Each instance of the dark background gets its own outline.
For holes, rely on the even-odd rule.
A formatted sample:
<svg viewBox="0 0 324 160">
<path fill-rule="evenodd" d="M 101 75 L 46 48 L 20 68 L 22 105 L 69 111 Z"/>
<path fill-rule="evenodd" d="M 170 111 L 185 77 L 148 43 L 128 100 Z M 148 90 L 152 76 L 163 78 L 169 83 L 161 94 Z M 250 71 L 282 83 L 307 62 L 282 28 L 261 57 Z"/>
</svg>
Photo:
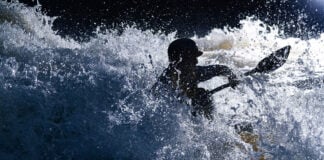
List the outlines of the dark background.
<svg viewBox="0 0 324 160">
<path fill-rule="evenodd" d="M 271 25 L 274 24 L 278 25 L 280 29 L 284 30 L 286 35 L 302 38 L 317 37 L 319 33 L 324 31 L 324 2 L 322 6 L 319 0 L 228 0 L 224 1 L 212 0 L 38 0 L 42 7 L 42 11 L 50 16 L 60 16 L 55 22 L 53 27 L 62 36 L 68 35 L 79 40 L 86 40 L 89 36 L 93 35 L 93 32 L 98 25 L 105 29 L 116 29 L 122 32 L 124 26 L 131 25 L 135 25 L 137 28 L 145 30 L 150 29 L 154 31 L 161 31 L 166 34 L 177 30 L 178 37 L 191 36 L 195 34 L 199 36 L 205 36 L 212 28 L 223 28 L 224 26 L 239 27 L 239 20 L 243 19 L 247 16 L 253 16 Z M 36 5 L 36 0 L 21 0 L 19 1 L 31 6 Z M 300 15 L 306 15 L 306 18 Z"/>
</svg>

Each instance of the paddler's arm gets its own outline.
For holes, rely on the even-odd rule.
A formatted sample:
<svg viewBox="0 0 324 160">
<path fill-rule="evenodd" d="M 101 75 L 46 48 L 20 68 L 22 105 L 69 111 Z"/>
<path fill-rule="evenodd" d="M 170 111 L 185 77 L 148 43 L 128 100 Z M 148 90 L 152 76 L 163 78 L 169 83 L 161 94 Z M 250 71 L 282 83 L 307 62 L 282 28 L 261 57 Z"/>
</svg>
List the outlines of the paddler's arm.
<svg viewBox="0 0 324 160">
<path fill-rule="evenodd" d="M 196 69 L 197 69 L 196 72 L 197 81 L 200 82 L 208 80 L 216 76 L 223 76 L 227 77 L 230 82 L 233 83 L 233 87 L 235 87 L 236 86 L 238 82 L 237 77 L 232 71 L 229 67 L 222 65 L 210 65 L 208 66 L 197 66 Z"/>
</svg>

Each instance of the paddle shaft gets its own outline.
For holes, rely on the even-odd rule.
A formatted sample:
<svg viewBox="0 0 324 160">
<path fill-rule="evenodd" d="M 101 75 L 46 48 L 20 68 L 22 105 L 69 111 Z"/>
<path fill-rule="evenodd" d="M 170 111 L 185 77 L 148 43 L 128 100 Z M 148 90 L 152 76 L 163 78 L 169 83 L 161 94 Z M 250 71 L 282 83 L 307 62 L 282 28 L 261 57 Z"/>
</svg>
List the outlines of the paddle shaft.
<svg viewBox="0 0 324 160">
<path fill-rule="evenodd" d="M 231 87 L 231 83 L 227 83 L 227 84 L 222 85 L 208 92 L 211 94 L 213 94 L 217 92 L 226 88 Z"/>
<path fill-rule="evenodd" d="M 211 94 L 213 94 L 219 91 L 232 86 L 232 84 L 231 83 L 227 83 L 227 84 L 222 85 L 208 92 Z M 245 73 L 244 72 L 244 76 L 247 76 L 257 72 L 256 69 L 254 69 Z"/>
</svg>

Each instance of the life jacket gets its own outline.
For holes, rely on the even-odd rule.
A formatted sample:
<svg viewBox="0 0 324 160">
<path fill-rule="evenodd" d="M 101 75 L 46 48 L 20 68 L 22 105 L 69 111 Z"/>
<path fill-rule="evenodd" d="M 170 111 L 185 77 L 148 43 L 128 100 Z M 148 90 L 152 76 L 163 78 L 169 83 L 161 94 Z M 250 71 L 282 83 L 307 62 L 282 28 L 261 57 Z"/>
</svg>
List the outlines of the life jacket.
<svg viewBox="0 0 324 160">
<path fill-rule="evenodd" d="M 208 91 L 202 88 L 198 88 L 198 85 L 196 77 L 196 72 L 194 71 L 188 71 L 184 72 L 170 65 L 162 74 L 159 78 L 159 82 L 156 84 L 155 89 L 163 90 L 167 90 L 170 91 L 175 94 L 175 95 L 179 101 L 184 102 L 193 107 L 193 115 L 200 114 L 204 114 L 206 117 L 211 119 L 211 113 L 213 108 L 213 104 L 211 96 Z"/>
</svg>

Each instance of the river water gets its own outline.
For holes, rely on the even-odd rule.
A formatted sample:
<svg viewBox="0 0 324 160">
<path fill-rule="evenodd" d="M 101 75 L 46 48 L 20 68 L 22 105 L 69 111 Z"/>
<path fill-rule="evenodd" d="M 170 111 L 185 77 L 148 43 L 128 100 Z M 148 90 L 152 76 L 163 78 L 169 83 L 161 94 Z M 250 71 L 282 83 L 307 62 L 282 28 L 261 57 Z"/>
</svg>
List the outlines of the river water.
<svg viewBox="0 0 324 160">
<path fill-rule="evenodd" d="M 39 12 L 37 7 L 26 7 L 17 3 L 10 4 L 0 1 L 0 153 L 1 159 L 213 159 L 258 159 L 263 156 L 269 159 L 324 159 L 324 118 L 322 113 L 324 109 L 324 95 L 323 82 L 324 56 L 321 52 L 324 41 L 324 33 L 316 38 L 304 40 L 287 36 L 275 26 L 270 26 L 252 17 L 242 19 L 240 28 L 216 28 L 204 37 L 189 37 L 196 41 L 200 49 L 204 51 L 204 55 L 199 58 L 199 65 L 220 64 L 227 65 L 239 74 L 252 69 L 262 59 L 277 49 L 288 45 L 292 47 L 289 58 L 284 66 L 269 74 L 258 74 L 248 77 L 242 77 L 242 83 L 235 89 L 225 89 L 213 95 L 215 109 L 213 113 L 215 119 L 211 122 L 202 117 L 191 117 L 189 106 L 173 100 L 172 94 L 165 96 L 153 96 L 149 91 L 167 64 L 167 47 L 176 37 L 176 33 L 166 34 L 139 30 L 134 27 L 125 27 L 123 32 L 98 30 L 88 42 L 79 42 L 69 38 L 59 36 L 51 29 L 56 17 L 49 17 Z M 250 144 L 245 142 L 235 131 L 233 125 L 247 122 L 252 124 L 254 132 L 258 137 L 257 145 L 261 149 L 256 152 Z M 206 89 L 212 89 L 227 82 L 224 78 L 218 77 L 198 85 Z"/>
</svg>

